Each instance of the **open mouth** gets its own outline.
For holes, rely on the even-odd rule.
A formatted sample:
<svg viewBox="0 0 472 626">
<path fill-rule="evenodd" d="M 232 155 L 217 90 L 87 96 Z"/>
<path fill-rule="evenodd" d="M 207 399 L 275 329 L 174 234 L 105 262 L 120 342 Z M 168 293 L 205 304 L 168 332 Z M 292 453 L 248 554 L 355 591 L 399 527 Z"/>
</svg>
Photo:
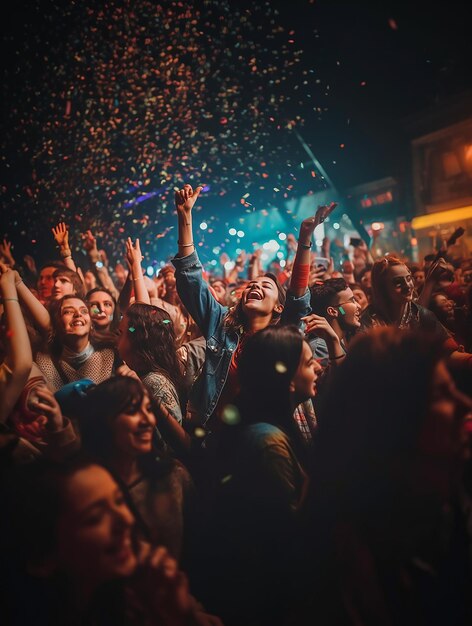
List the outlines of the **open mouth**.
<svg viewBox="0 0 472 626">
<path fill-rule="evenodd" d="M 85 326 L 85 322 L 81 321 L 82 320 L 78 320 L 76 321 L 71 323 L 71 326 L 74 327 L 81 327 Z"/>
<path fill-rule="evenodd" d="M 150 429 L 146 430 L 142 430 L 134 433 L 135 438 L 139 440 L 141 442 L 148 442 L 152 440 L 152 431 L 153 430 Z"/>
<path fill-rule="evenodd" d="M 251 291 L 247 296 L 246 301 L 253 300 L 261 301 L 263 299 L 261 294 L 259 292 L 255 291 Z"/>
</svg>

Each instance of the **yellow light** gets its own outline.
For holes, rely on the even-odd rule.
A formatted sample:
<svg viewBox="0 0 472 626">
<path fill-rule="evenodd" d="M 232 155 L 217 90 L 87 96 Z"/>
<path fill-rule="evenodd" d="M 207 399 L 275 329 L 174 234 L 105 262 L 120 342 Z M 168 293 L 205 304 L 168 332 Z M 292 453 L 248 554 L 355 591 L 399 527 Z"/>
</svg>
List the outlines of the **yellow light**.
<svg viewBox="0 0 472 626">
<path fill-rule="evenodd" d="M 468 219 L 472 219 L 472 206 L 467 206 L 457 209 L 453 209 L 416 217 L 412 220 L 411 224 L 413 229 L 418 230 L 435 226 Z"/>
</svg>

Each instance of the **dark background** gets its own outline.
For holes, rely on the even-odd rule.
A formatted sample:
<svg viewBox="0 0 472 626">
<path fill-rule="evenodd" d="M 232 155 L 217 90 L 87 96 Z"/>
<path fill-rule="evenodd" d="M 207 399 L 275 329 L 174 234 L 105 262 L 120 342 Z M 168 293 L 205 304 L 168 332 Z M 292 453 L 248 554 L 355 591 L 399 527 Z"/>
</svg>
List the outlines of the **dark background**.
<svg viewBox="0 0 472 626">
<path fill-rule="evenodd" d="M 77 248 L 80 233 L 90 226 L 113 258 L 121 258 L 124 234 L 142 237 L 148 260 L 168 258 L 175 250 L 176 229 L 172 206 L 173 188 L 187 181 L 209 185 L 198 216 L 209 223 L 201 251 L 210 257 L 214 246 L 226 242 L 227 228 L 247 213 L 278 207 L 283 212 L 283 201 L 328 187 L 293 133 L 295 128 L 339 190 L 386 176 L 400 176 L 409 165 L 405 157 L 413 133 L 411 119 L 432 113 L 472 89 L 472 48 L 469 22 L 461 3 L 332 2 L 328 1 L 189 3 L 186 20 L 177 19 L 173 2 L 41 2 L 16 2 L 6 9 L 2 27 L 3 55 L 2 176 L 1 232 L 14 242 L 18 257 L 28 251 L 41 259 L 55 255 L 49 228 L 63 218 L 70 224 Z M 141 71 L 144 47 L 157 60 L 162 49 L 168 48 L 185 62 L 196 77 L 206 58 L 212 62 L 205 72 L 204 105 L 197 105 L 199 84 L 187 85 L 189 97 L 184 112 L 178 112 L 179 97 L 173 86 L 166 96 L 172 120 L 164 125 L 163 108 L 154 108 L 149 122 L 139 95 L 126 108 L 120 95 L 119 114 L 123 127 L 108 142 L 112 155 L 100 154 L 102 143 L 96 144 L 91 158 L 81 144 L 87 114 L 95 127 L 108 118 L 108 111 L 86 103 L 95 102 L 115 78 L 112 70 L 97 82 L 96 59 L 124 56 L 126 46 L 137 33 L 137 53 L 129 62 Z M 157 128 L 155 170 L 145 174 L 136 148 Z M 115 153 L 119 163 L 107 185 L 82 172 L 90 159 L 109 170 Z M 197 51 L 185 53 L 185 27 L 192 19 L 196 19 Z M 127 32 L 114 17 L 117 11 L 136 15 Z M 172 154 L 165 182 L 159 172 L 168 152 Z M 181 148 L 168 144 L 172 131 L 181 135 Z M 236 97 L 228 97 L 225 91 L 234 81 L 240 87 Z M 51 141 L 53 161 L 43 153 L 45 136 Z M 166 92 L 165 80 L 154 77 L 158 91 Z M 154 20 L 153 5 L 162 6 L 159 20 Z M 268 84 L 278 73 L 285 79 L 278 85 Z M 72 105 L 72 115 L 64 117 L 68 99 Z M 261 70 L 272 65 L 277 69 L 264 76 Z M 258 100 L 257 110 L 250 109 L 255 95 Z M 209 163 L 205 173 L 200 171 L 203 162 Z M 228 25 L 228 32 L 222 35 L 222 24 Z M 79 52 L 88 45 L 90 55 Z M 297 50 L 299 62 L 291 64 Z M 152 80 L 139 78 L 141 86 Z M 137 140 L 130 130 L 139 129 Z M 184 151 L 190 154 L 182 165 Z M 193 127 L 197 138 L 189 138 Z"/>
</svg>

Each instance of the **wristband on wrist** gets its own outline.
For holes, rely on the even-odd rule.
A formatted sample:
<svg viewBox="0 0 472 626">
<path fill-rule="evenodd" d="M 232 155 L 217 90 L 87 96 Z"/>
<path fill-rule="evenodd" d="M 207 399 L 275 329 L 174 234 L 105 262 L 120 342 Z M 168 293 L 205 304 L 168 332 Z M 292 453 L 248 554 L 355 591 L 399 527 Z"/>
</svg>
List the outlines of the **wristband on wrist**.
<svg viewBox="0 0 472 626">
<path fill-rule="evenodd" d="M 310 268 L 310 264 L 300 264 L 296 263 L 293 268 L 290 285 L 290 289 L 301 290 L 305 290 L 308 286 Z"/>
<path fill-rule="evenodd" d="M 343 354 L 335 357 L 329 357 L 329 361 L 337 360 L 345 357 L 346 355 L 347 354 Z"/>
<path fill-rule="evenodd" d="M 69 248 L 65 249 L 60 250 L 60 254 L 62 258 L 66 258 L 71 257 L 71 249 Z"/>
<path fill-rule="evenodd" d="M 312 243 L 311 240 L 309 245 L 302 243 L 299 241 L 298 240 L 298 245 L 303 248 L 301 249 L 310 250 L 312 247 Z"/>
<path fill-rule="evenodd" d="M 178 245 L 181 247 L 187 247 L 194 246 L 194 243 L 193 242 L 185 244 L 181 243 L 178 240 Z"/>
</svg>

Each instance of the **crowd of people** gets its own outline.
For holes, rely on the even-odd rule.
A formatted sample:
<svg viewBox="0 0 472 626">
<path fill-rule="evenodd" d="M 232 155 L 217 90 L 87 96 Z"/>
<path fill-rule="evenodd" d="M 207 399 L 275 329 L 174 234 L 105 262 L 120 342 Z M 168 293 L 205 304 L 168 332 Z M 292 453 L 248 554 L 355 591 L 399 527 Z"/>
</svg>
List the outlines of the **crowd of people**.
<svg viewBox="0 0 472 626">
<path fill-rule="evenodd" d="M 178 225 L 178 251 L 153 279 L 145 275 L 139 239 L 124 242 L 123 257 L 113 268 L 90 230 L 82 234 L 80 257 L 71 250 L 68 225 L 60 223 L 52 231 L 60 256 L 37 267 L 32 256 L 17 260 L 9 240 L 0 244 L 0 464 L 2 584 L 1 622 L 19 625 L 285 626 L 464 625 L 472 622 L 472 260 L 456 256 L 446 246 L 425 257 L 420 265 L 393 253 L 377 259 L 361 240 L 339 266 L 318 264 L 312 245 L 314 229 L 336 208 L 332 202 L 301 223 L 285 266 L 262 267 L 260 251 L 238 257 L 232 270 L 211 275 L 202 267 L 193 238 L 192 211 L 202 189 L 186 185 L 174 194 Z"/>
</svg>

